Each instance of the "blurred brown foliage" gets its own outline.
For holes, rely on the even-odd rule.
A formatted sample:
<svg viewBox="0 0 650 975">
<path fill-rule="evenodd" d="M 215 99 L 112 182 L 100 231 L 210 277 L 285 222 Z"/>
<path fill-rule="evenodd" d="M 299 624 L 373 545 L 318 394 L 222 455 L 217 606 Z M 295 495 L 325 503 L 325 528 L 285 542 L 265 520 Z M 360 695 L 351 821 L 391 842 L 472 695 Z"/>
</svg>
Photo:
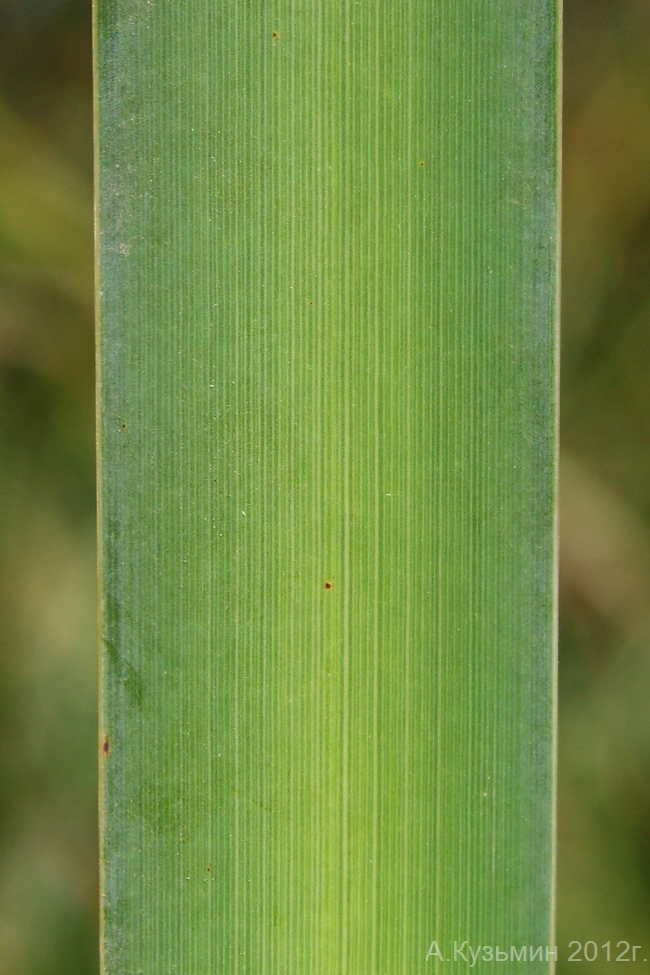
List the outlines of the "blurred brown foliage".
<svg viewBox="0 0 650 975">
<path fill-rule="evenodd" d="M 0 971 L 18 975 L 90 975 L 96 974 L 97 904 L 95 767 L 94 540 L 91 48 L 90 3 L 77 0 L 5 0 L 0 11 L 0 609 L 3 648 L 0 665 Z M 650 328 L 650 6 L 646 0 L 565 0 L 565 38 L 561 578 L 558 945 L 565 960 L 568 940 L 626 940 L 650 947 L 650 723 L 648 713 L 650 610 Z M 606 970 L 600 961 L 588 965 L 592 975 Z"/>
<path fill-rule="evenodd" d="M 560 698 L 558 885 L 558 942 L 624 940 L 645 946 L 650 961 L 650 400 L 650 38 L 650 5 L 644 0 L 566 0 L 565 11 L 561 487 Z M 588 967 L 593 975 L 608 968 L 600 959 Z"/>
<path fill-rule="evenodd" d="M 96 870 L 94 576 L 92 149 L 90 4 L 57 0 L 5 0 L 0 7 L 0 609 L 2 649 L 0 671 L 0 970 L 8 975 L 88 975 L 97 972 Z"/>
</svg>

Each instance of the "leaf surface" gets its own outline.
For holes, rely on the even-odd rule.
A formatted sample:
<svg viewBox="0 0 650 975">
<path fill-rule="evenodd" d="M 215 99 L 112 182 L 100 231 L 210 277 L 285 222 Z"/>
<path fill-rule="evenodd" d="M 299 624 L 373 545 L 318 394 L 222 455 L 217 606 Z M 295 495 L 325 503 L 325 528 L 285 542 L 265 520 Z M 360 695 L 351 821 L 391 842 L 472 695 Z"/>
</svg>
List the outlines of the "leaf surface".
<svg viewBox="0 0 650 975">
<path fill-rule="evenodd" d="M 96 0 L 99 257 L 99 372 L 102 713 L 103 952 L 106 975 L 258 975 L 392 975 L 468 968 L 453 952 L 453 941 L 492 946 L 551 945 L 554 760 L 554 533 L 556 380 L 558 11 L 554 0 L 377 0 L 373 3 L 239 0 Z M 434 939 L 448 962 L 426 956 Z M 549 964 L 538 958 L 526 970 L 544 972 Z"/>
</svg>

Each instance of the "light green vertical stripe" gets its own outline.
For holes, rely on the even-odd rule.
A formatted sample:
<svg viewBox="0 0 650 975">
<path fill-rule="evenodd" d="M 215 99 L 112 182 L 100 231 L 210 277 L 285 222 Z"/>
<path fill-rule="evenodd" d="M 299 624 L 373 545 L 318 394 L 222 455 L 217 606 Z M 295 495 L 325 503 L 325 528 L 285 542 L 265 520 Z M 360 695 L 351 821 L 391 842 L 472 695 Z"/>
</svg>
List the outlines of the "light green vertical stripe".
<svg viewBox="0 0 650 975">
<path fill-rule="evenodd" d="M 220 0 L 95 0 L 98 156 L 99 378 L 102 701 L 102 806 L 103 950 L 105 975 L 408 975 L 466 970 L 453 956 L 453 941 L 492 946 L 551 945 L 554 755 L 554 533 L 556 378 L 558 9 L 555 0 L 360 0 Z M 425 960 L 434 939 L 450 961 Z M 548 962 L 537 959 L 525 971 L 544 972 Z"/>
</svg>

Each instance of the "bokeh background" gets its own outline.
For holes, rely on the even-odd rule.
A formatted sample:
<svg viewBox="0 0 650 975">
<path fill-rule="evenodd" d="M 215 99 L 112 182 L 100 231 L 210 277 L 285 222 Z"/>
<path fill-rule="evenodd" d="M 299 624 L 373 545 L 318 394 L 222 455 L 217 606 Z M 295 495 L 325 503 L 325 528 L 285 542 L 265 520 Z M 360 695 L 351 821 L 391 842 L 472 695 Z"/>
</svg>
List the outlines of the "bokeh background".
<svg viewBox="0 0 650 975">
<path fill-rule="evenodd" d="M 96 720 L 93 384 L 91 28 L 90 0 L 0 0 L 0 975 L 97 975 Z M 650 948 L 650 7 L 649 0 L 565 0 L 561 583 L 558 937 L 561 974 L 576 969 L 566 961 L 569 940 L 628 941 Z M 587 965 L 590 975 L 613 970 L 599 961 Z"/>
</svg>

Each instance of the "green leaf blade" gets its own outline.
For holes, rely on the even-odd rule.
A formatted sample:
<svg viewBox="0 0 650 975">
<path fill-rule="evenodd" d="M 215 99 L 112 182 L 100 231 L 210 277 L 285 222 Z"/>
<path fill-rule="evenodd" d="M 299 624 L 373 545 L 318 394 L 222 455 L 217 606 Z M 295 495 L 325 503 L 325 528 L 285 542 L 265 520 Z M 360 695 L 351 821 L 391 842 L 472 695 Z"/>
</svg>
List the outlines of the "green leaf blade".
<svg viewBox="0 0 650 975">
<path fill-rule="evenodd" d="M 103 703 L 103 809 L 105 964 L 108 975 L 157 972 L 373 973 L 426 971 L 433 939 L 451 956 L 454 941 L 485 945 L 551 945 L 554 693 L 554 572 L 557 9 L 545 0 L 514 10 L 506 3 L 259 4 L 255 2 L 151 4 L 118 1 L 97 6 L 99 164 Z"/>
</svg>

